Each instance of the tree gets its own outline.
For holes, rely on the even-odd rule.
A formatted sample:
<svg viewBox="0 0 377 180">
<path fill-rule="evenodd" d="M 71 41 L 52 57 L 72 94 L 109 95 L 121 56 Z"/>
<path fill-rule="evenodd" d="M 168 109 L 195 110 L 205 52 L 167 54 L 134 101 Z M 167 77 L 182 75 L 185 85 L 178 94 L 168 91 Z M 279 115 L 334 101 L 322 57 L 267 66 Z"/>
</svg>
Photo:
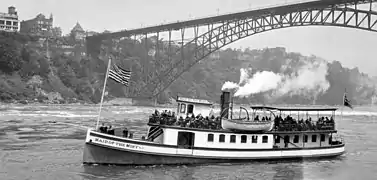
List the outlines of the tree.
<svg viewBox="0 0 377 180">
<path fill-rule="evenodd" d="M 17 71 L 20 69 L 21 69 L 22 64 L 22 60 L 19 55 L 16 42 L 8 38 L 4 38 L 6 39 L 0 39 L 0 71 L 4 72 L 5 73 L 10 74 L 15 71 Z"/>
</svg>

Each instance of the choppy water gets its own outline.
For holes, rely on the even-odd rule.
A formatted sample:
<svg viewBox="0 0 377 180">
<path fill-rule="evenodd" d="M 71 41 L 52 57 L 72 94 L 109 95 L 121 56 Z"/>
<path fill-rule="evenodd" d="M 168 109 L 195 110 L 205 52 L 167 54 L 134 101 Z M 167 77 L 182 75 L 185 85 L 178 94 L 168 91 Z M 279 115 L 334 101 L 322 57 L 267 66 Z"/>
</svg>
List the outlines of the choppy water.
<svg viewBox="0 0 377 180">
<path fill-rule="evenodd" d="M 343 120 L 337 119 L 337 126 L 341 134 L 345 135 L 347 153 L 338 158 L 325 160 L 265 162 L 254 162 L 238 164 L 221 164 L 186 166 L 173 166 L 131 167 L 82 165 L 82 153 L 86 127 L 95 125 L 98 108 L 89 106 L 1 106 L 0 111 L 0 180 L 38 180 L 71 179 L 75 180 L 98 179 L 138 179 L 142 180 L 151 179 L 165 179 L 169 180 L 182 179 L 273 179 L 305 179 L 314 180 L 331 179 L 348 180 L 360 179 L 364 180 L 377 178 L 377 121 L 376 112 L 369 112 L 371 108 L 359 108 L 352 112 L 346 112 Z M 101 121 L 111 122 L 113 124 L 120 124 L 124 123 L 136 131 L 139 136 L 147 129 L 145 123 L 148 115 L 153 112 L 153 108 L 141 107 L 105 107 L 103 112 Z M 49 123 L 54 120 L 57 123 Z"/>
</svg>

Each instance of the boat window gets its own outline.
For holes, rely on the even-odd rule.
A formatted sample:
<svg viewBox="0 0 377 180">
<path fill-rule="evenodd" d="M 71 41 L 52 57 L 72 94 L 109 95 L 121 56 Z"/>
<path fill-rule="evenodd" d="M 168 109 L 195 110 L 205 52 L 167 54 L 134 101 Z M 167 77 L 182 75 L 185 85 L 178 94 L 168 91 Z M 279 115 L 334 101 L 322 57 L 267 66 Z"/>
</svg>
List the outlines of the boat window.
<svg viewBox="0 0 377 180">
<path fill-rule="evenodd" d="M 262 136 L 262 143 L 267 143 L 268 141 L 268 136 L 264 135 L 266 136 Z"/>
<path fill-rule="evenodd" d="M 226 135 L 223 134 L 219 135 L 219 142 L 225 142 L 225 136 Z"/>
<path fill-rule="evenodd" d="M 257 143 L 258 137 L 259 136 L 252 136 L 252 143 Z"/>
<path fill-rule="evenodd" d="M 305 140 L 303 140 L 305 144 L 306 143 L 308 142 L 308 135 L 304 135 L 303 139 Z"/>
<path fill-rule="evenodd" d="M 293 141 L 293 143 L 299 143 L 299 136 L 297 135 L 295 135 Z"/>
<path fill-rule="evenodd" d="M 289 143 L 290 141 L 290 136 L 286 135 L 285 137 L 284 135 L 284 143 Z"/>
<path fill-rule="evenodd" d="M 208 134 L 208 140 L 207 138 L 208 142 L 213 142 L 214 140 L 214 135 L 212 134 Z"/>
<path fill-rule="evenodd" d="M 280 143 L 280 136 L 275 136 L 275 143 Z"/>
<path fill-rule="evenodd" d="M 320 141 L 323 142 L 325 141 L 325 136 L 326 135 L 322 134 L 320 136 Z"/>
<path fill-rule="evenodd" d="M 182 103 L 181 106 L 180 112 L 183 113 L 185 113 L 186 108 L 186 104 Z"/>
<path fill-rule="evenodd" d="M 241 138 L 241 143 L 246 143 L 247 141 L 247 136 L 246 135 L 242 135 Z"/>
<path fill-rule="evenodd" d="M 316 142 L 317 140 L 317 135 L 312 135 L 312 142 Z"/>
<path fill-rule="evenodd" d="M 236 141 L 236 135 L 231 135 L 230 138 L 230 143 L 235 143 Z"/>
<path fill-rule="evenodd" d="M 188 105 L 187 106 L 187 112 L 188 114 L 192 114 L 194 109 L 194 105 L 190 104 Z"/>
</svg>

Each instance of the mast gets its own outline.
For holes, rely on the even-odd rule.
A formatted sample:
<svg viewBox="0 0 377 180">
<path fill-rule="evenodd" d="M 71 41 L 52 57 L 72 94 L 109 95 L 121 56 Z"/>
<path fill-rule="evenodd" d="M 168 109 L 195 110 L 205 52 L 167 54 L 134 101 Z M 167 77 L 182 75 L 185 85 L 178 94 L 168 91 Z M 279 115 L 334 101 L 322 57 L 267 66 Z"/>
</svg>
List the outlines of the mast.
<svg viewBox="0 0 377 180">
<path fill-rule="evenodd" d="M 103 101 L 105 92 L 106 85 L 108 77 L 108 75 L 110 67 L 111 62 L 111 58 L 109 58 L 108 63 L 108 64 L 105 77 L 103 88 L 102 92 L 100 105 L 99 110 L 97 121 L 96 126 L 96 131 L 98 128 L 100 117 L 101 112 L 102 108 Z"/>
</svg>

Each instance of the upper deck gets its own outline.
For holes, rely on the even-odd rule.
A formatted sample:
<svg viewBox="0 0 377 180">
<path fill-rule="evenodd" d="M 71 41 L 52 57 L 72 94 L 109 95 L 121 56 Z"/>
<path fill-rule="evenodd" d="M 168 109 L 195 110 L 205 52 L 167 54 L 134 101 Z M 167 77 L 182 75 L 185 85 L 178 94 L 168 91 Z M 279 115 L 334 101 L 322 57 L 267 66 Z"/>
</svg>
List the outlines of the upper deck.
<svg viewBox="0 0 377 180">
<path fill-rule="evenodd" d="M 283 108 L 264 106 L 252 106 L 251 109 L 253 113 L 251 119 L 249 116 L 247 111 L 247 118 L 241 118 L 240 120 L 258 121 L 263 122 L 270 121 L 274 121 L 274 128 L 268 132 L 259 132 L 262 133 L 273 133 L 275 134 L 280 133 L 282 134 L 308 132 L 330 132 L 334 133 L 337 132 L 335 128 L 335 112 L 338 108 Z M 200 131 L 223 132 L 235 132 L 227 130 L 221 128 L 221 117 L 213 115 L 211 116 L 196 115 L 192 113 L 190 115 L 186 114 L 182 114 L 186 116 L 176 116 L 167 114 L 163 112 L 162 114 L 156 113 L 151 115 L 149 119 L 149 125 L 158 125 L 171 128 L 180 129 L 188 129 Z M 297 113 L 297 117 L 291 114 L 295 111 L 298 112 L 322 112 L 327 111 L 332 113 L 325 115 L 318 113 L 315 118 L 307 113 L 304 115 Z M 260 111 L 264 112 L 262 116 L 257 115 L 256 111 Z M 284 116 L 284 112 L 290 112 L 288 115 Z M 265 111 L 270 113 L 266 115 Z M 248 132 L 252 134 L 257 132 Z"/>
</svg>

